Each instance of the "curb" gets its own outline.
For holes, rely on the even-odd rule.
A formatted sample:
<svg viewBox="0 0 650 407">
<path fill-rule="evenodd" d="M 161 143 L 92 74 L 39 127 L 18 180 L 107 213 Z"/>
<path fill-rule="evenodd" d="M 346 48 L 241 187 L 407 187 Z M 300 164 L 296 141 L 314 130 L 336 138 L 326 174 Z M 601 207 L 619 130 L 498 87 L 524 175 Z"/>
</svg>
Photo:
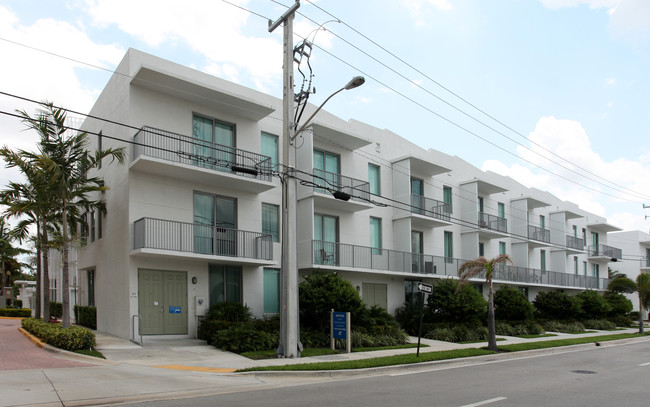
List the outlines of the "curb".
<svg viewBox="0 0 650 407">
<path fill-rule="evenodd" d="M 42 349 L 46 346 L 46 344 L 36 337 L 21 327 L 18 327 L 18 330 L 22 333 L 32 342 L 37 346 Z"/>
</svg>

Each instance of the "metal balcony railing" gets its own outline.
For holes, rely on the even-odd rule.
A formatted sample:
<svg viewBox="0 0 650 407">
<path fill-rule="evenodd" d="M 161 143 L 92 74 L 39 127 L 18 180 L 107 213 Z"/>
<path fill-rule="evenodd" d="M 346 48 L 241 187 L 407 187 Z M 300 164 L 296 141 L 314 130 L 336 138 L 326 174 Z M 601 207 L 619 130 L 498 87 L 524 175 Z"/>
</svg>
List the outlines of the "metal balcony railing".
<svg viewBox="0 0 650 407">
<path fill-rule="evenodd" d="M 370 185 L 368 181 L 360 180 L 339 174 L 313 168 L 313 181 L 316 186 L 314 186 L 314 190 L 322 193 L 328 193 L 332 191 L 344 192 L 350 196 L 352 200 L 359 200 L 367 202 L 370 198 Z"/>
<path fill-rule="evenodd" d="M 498 216 L 492 215 L 487 214 L 483 212 L 478 212 L 478 224 L 481 228 L 485 228 L 493 230 L 504 233 L 507 233 L 507 219 Z"/>
<path fill-rule="evenodd" d="M 591 245 L 588 249 L 589 257 L 604 257 L 620 259 L 622 258 L 622 250 L 617 248 L 600 244 L 602 245 Z"/>
<path fill-rule="evenodd" d="M 312 265 L 316 265 L 407 273 L 457 277 L 459 268 L 466 261 L 461 259 L 375 248 L 331 242 L 311 240 Z M 493 274 L 493 279 L 497 281 L 510 282 L 523 284 L 548 285 L 575 288 L 604 289 L 607 285 L 608 280 L 589 276 L 581 276 L 565 273 L 503 265 L 498 265 Z M 483 273 L 478 278 L 485 278 Z"/>
<path fill-rule="evenodd" d="M 148 218 L 142 218 L 134 222 L 134 249 L 141 249 L 146 248 L 182 252 L 265 260 L 273 260 L 273 235 L 214 226 Z"/>
<path fill-rule="evenodd" d="M 447 221 L 450 221 L 452 212 L 452 208 L 451 204 L 446 203 L 419 195 L 411 194 L 411 213 L 418 214 Z"/>
<path fill-rule="evenodd" d="M 580 238 L 574 237 L 576 236 L 567 235 L 566 238 L 566 246 L 573 249 L 578 250 L 584 250 L 584 240 Z"/>
<path fill-rule="evenodd" d="M 232 173 L 242 177 L 251 178 L 266 181 L 271 181 L 272 175 L 272 165 L 270 157 L 255 153 L 231 147 L 208 142 L 167 131 L 144 126 L 134 136 L 135 147 L 134 158 L 144 155 L 176 163 L 180 163 L 222 172 Z M 250 172 L 242 172 L 242 168 Z M 233 167 L 239 170 L 234 172 Z"/>
<path fill-rule="evenodd" d="M 528 225 L 528 235 L 529 239 L 543 242 L 550 243 L 550 230 L 539 227 L 532 225 Z"/>
</svg>

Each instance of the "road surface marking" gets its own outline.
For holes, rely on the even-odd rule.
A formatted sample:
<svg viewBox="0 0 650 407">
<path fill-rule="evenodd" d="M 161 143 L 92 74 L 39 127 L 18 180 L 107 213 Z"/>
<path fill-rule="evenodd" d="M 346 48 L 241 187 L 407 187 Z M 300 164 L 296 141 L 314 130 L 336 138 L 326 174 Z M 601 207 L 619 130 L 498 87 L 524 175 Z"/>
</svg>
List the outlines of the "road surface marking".
<svg viewBox="0 0 650 407">
<path fill-rule="evenodd" d="M 479 402 L 462 406 L 459 407 L 476 407 L 485 405 L 493 403 L 500 401 L 506 400 L 508 398 L 504 397 L 499 397 L 495 398 Z"/>
<path fill-rule="evenodd" d="M 650 362 L 642 364 L 637 365 L 640 367 L 641 367 L 650 365 Z"/>
</svg>

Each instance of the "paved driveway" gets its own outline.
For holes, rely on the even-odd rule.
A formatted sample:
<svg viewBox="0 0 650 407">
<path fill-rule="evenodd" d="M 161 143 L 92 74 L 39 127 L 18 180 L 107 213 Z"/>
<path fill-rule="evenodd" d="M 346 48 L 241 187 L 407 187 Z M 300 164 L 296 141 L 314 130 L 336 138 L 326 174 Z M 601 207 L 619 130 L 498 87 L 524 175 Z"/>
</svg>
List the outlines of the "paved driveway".
<svg viewBox="0 0 650 407">
<path fill-rule="evenodd" d="M 8 319 L 0 318 L 0 371 L 7 370 L 44 369 L 59 368 L 82 367 L 92 366 L 92 364 L 57 358 L 55 354 L 40 348 L 33 343 L 17 329 L 20 327 L 21 320 L 17 319 Z"/>
</svg>

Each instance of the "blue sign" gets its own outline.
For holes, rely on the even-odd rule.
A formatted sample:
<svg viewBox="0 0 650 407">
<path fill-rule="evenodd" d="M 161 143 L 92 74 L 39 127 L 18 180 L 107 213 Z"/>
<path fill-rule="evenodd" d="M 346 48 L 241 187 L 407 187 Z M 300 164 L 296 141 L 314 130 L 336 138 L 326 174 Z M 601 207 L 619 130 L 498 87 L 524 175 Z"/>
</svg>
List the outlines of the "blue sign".
<svg viewBox="0 0 650 407">
<path fill-rule="evenodd" d="M 169 313 L 172 314 L 181 314 L 181 306 L 169 306 Z"/>
<path fill-rule="evenodd" d="M 347 327 L 346 312 L 333 312 L 333 337 L 336 339 L 346 339 L 347 335 Z"/>
</svg>

